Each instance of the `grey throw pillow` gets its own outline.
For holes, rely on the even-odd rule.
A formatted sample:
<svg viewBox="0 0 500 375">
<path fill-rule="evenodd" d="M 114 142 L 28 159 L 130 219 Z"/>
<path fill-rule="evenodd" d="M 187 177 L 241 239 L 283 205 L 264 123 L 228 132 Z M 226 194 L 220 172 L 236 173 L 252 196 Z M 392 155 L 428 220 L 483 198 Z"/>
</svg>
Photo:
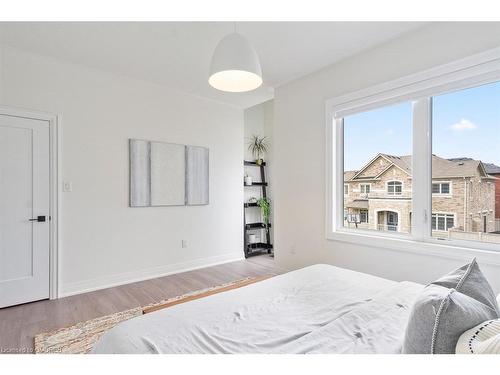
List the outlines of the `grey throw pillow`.
<svg viewBox="0 0 500 375">
<path fill-rule="evenodd" d="M 474 259 L 471 263 L 456 270 L 446 275 L 425 287 L 413 306 L 408 323 L 403 344 L 403 353 L 425 353 L 429 354 L 454 353 L 457 342 L 462 333 L 478 324 L 490 319 L 498 318 L 498 308 L 493 291 L 483 275 Z"/>
<path fill-rule="evenodd" d="M 499 315 L 500 311 L 495 294 L 484 276 L 480 270 L 475 257 L 471 262 L 445 275 L 432 283 L 434 285 L 439 285 L 449 289 L 457 289 L 462 293 L 488 306 L 494 307 Z"/>
</svg>

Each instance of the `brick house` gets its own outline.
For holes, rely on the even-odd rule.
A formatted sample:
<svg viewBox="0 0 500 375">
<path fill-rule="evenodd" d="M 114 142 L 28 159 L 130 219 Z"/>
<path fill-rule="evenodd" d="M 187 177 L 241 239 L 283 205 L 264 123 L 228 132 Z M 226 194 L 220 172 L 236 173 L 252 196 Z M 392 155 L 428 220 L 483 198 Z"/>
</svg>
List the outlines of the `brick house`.
<svg viewBox="0 0 500 375">
<path fill-rule="evenodd" d="M 495 229 L 497 232 L 500 231 L 500 166 L 496 165 L 492 163 L 483 163 L 486 173 L 491 176 L 496 177 L 494 182 L 495 186 L 495 214 L 496 224 Z M 466 158 L 462 157 L 463 158 L 457 158 L 449 159 L 452 161 L 459 161 L 474 160 L 470 158 Z"/>
<path fill-rule="evenodd" d="M 344 176 L 344 218 L 346 226 L 387 231 L 410 232 L 411 226 L 412 198 L 412 185 L 411 156 L 395 156 L 384 154 L 379 154 L 358 171 L 345 171 Z M 484 164 L 480 161 L 465 158 L 457 159 L 446 159 L 432 155 L 432 213 L 431 222 L 433 235 L 446 235 L 449 230 L 469 232 L 495 232 L 495 183 L 497 179 L 486 172 Z"/>
<path fill-rule="evenodd" d="M 495 205 L 496 219 L 500 219 L 500 166 L 490 163 L 484 163 L 486 171 L 489 175 L 496 177 L 495 186 Z M 497 225 L 496 231 L 500 230 Z"/>
</svg>

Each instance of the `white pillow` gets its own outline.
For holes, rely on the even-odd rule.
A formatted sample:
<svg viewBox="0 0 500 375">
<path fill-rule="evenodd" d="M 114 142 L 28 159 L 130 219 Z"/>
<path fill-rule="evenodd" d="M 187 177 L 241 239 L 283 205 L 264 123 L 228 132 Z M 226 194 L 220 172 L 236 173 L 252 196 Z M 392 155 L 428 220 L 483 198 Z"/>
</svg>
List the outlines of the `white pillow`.
<svg viewBox="0 0 500 375">
<path fill-rule="evenodd" d="M 458 340 L 456 348 L 456 354 L 500 354 L 500 319 L 496 319 L 487 321 L 463 333 Z"/>
</svg>

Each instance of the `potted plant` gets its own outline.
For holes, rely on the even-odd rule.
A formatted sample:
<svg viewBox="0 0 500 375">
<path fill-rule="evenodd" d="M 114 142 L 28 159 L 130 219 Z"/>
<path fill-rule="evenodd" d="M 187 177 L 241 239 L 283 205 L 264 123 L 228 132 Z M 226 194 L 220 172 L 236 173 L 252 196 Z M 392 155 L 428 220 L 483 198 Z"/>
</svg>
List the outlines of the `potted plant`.
<svg viewBox="0 0 500 375">
<path fill-rule="evenodd" d="M 268 144 L 267 140 L 265 136 L 261 137 L 257 135 L 253 135 L 250 139 L 248 150 L 249 149 L 252 153 L 257 165 L 261 165 L 263 162 L 262 156 L 268 151 Z"/>
<path fill-rule="evenodd" d="M 258 198 L 253 197 L 251 198 L 250 198 L 249 202 L 255 202 L 260 207 L 262 216 L 265 226 L 266 230 L 268 230 L 269 220 L 271 208 L 270 207 L 270 200 L 267 198 L 262 198 L 264 197 Z"/>
</svg>

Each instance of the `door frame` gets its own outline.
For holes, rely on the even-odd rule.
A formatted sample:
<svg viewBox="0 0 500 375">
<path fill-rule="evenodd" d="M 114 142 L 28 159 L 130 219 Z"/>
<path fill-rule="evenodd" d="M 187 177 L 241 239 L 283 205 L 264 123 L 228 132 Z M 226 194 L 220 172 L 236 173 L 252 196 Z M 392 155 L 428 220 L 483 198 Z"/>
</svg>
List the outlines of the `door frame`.
<svg viewBox="0 0 500 375">
<path fill-rule="evenodd" d="M 62 184 L 60 180 L 61 172 L 61 146 L 60 129 L 61 119 L 59 115 L 39 111 L 0 105 L 0 115 L 47 121 L 49 125 L 49 159 L 50 164 L 49 169 L 50 192 L 49 213 L 49 299 L 57 299 L 59 296 L 59 278 L 60 272 L 59 268 L 60 214 L 61 203 L 60 201 Z"/>
</svg>

